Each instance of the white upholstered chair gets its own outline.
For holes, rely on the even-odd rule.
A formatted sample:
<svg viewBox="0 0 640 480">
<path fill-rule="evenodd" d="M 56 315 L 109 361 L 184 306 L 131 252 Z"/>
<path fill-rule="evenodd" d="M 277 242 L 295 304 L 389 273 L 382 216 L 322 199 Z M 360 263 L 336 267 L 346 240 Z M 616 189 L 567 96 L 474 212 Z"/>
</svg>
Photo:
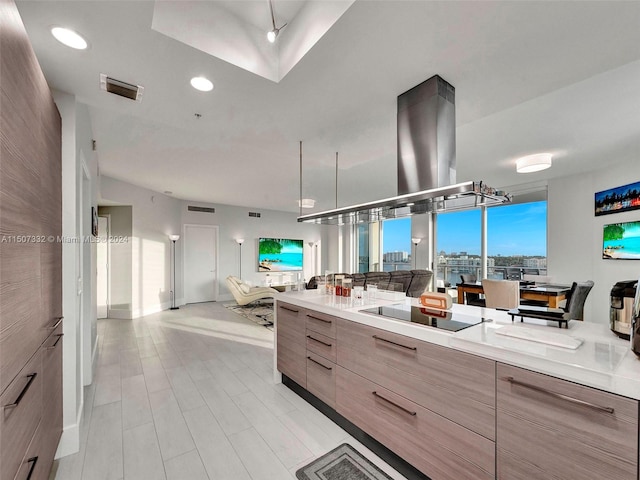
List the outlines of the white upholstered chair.
<svg viewBox="0 0 640 480">
<path fill-rule="evenodd" d="M 486 303 L 486 307 L 490 308 L 509 309 L 518 308 L 520 297 L 520 286 L 518 281 L 502 280 L 497 280 L 483 279 L 482 282 Z"/>
<path fill-rule="evenodd" d="M 279 292 L 273 288 L 267 287 L 253 287 L 234 276 L 227 276 L 226 281 L 229 289 L 233 295 L 238 305 L 245 305 L 258 300 L 266 298 L 272 298 Z"/>
</svg>

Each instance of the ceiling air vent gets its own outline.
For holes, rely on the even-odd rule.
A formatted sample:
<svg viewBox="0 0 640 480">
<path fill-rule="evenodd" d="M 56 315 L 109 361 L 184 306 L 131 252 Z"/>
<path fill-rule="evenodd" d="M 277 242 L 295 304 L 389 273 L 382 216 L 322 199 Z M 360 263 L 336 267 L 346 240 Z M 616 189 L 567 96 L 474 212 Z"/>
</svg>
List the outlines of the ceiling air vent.
<svg viewBox="0 0 640 480">
<path fill-rule="evenodd" d="M 215 208 L 205 207 L 193 206 L 189 205 L 188 207 L 188 211 L 198 212 L 207 213 L 215 213 Z"/>
<path fill-rule="evenodd" d="M 100 74 L 100 85 L 101 89 L 113 94 L 139 102 L 141 102 L 144 89 L 144 87 L 127 83 L 110 77 L 105 74 Z"/>
<path fill-rule="evenodd" d="M 249 212 L 249 217 L 261 218 L 261 214 L 257 212 Z"/>
</svg>

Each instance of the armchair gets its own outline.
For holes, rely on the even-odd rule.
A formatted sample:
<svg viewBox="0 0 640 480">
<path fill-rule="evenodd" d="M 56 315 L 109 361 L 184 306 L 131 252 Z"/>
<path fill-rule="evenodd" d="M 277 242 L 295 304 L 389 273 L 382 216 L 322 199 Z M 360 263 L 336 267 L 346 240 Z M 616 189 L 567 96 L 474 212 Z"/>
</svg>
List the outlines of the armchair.
<svg viewBox="0 0 640 480">
<path fill-rule="evenodd" d="M 229 289 L 233 295 L 238 305 L 246 305 L 261 299 L 268 298 L 272 298 L 279 292 L 273 288 L 267 287 L 253 287 L 234 276 L 227 276 L 226 281 Z"/>
</svg>

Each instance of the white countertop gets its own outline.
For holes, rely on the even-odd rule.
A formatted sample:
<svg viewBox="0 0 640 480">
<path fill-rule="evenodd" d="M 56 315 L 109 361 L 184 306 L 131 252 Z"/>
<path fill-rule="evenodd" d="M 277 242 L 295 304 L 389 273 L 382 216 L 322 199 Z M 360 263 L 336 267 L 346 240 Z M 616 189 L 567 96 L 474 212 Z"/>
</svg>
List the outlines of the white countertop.
<svg viewBox="0 0 640 480">
<path fill-rule="evenodd" d="M 275 299 L 289 303 L 435 344 L 478 355 L 505 363 L 632 398 L 640 400 L 640 359 L 630 349 L 629 342 L 619 338 L 605 325 L 575 321 L 570 321 L 567 328 L 558 328 L 556 322 L 546 322 L 525 318 L 525 323 L 513 322 L 505 311 L 454 304 L 452 312 L 484 317 L 493 321 L 469 327 L 454 333 L 426 326 L 360 312 L 362 309 L 397 303 L 419 305 L 418 299 L 406 297 L 402 300 L 362 300 L 358 303 L 354 298 L 345 298 L 320 294 L 320 290 L 304 290 L 306 291 L 281 293 Z M 498 329 L 508 325 L 518 328 L 533 329 L 548 333 L 571 336 L 583 340 L 582 345 L 574 350 L 518 338 L 495 334 Z"/>
</svg>

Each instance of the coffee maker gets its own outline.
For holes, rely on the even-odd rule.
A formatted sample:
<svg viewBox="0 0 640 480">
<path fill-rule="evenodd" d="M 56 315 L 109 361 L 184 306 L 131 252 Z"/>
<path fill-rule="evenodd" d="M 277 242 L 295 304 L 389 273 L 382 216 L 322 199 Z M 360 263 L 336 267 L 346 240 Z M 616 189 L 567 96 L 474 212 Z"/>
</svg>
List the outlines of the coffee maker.
<svg viewBox="0 0 640 480">
<path fill-rule="evenodd" d="M 631 348 L 634 353 L 638 356 L 640 356 L 640 279 L 639 279 L 636 290 L 635 299 L 632 308 L 631 340 Z"/>
<path fill-rule="evenodd" d="M 629 340 L 631 332 L 631 324 L 633 316 L 633 306 L 638 282 L 635 280 L 618 281 L 611 290 L 610 295 L 610 328 L 615 334 L 624 339 Z"/>
</svg>

